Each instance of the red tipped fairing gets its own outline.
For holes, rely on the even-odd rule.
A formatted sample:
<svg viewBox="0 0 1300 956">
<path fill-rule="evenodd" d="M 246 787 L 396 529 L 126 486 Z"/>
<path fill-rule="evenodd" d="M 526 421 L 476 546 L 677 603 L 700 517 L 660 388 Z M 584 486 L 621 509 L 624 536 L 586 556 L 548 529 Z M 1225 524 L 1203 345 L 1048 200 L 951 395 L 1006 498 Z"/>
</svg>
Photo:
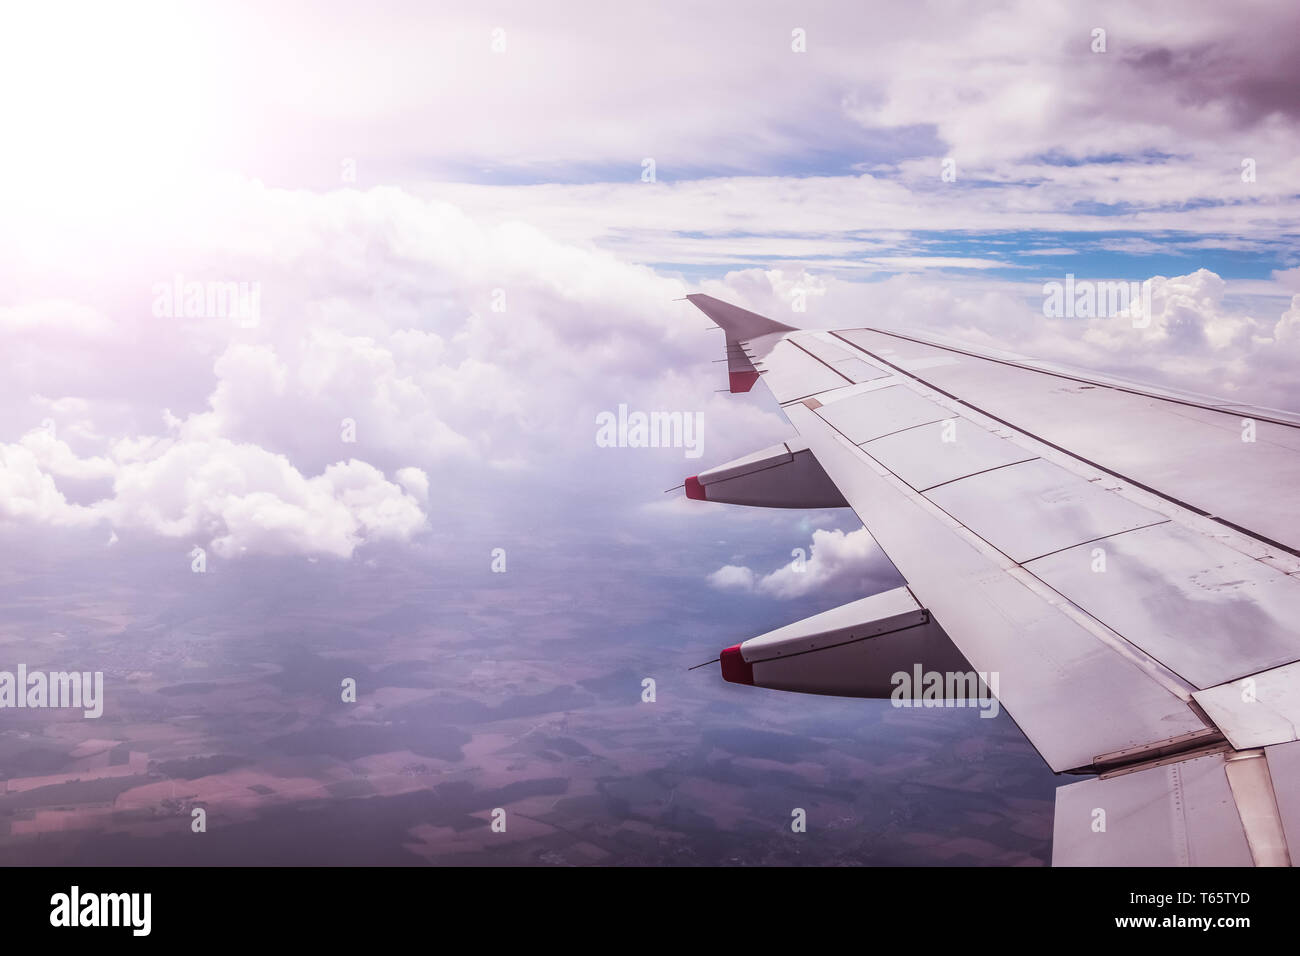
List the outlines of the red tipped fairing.
<svg viewBox="0 0 1300 956">
<path fill-rule="evenodd" d="M 759 373 L 754 370 L 729 372 L 729 391 L 733 393 L 747 393 L 759 379 Z"/>
<path fill-rule="evenodd" d="M 744 660 L 741 651 L 741 644 L 736 644 L 721 651 L 720 660 L 722 677 L 729 682 L 750 685 L 754 683 L 753 667 Z"/>
</svg>

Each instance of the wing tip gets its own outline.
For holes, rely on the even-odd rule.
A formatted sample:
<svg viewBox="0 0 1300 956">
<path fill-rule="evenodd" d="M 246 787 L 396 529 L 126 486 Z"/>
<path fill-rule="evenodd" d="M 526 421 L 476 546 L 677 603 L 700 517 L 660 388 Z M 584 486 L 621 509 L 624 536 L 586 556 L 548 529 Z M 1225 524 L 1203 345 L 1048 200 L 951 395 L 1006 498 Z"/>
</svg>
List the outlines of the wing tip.
<svg viewBox="0 0 1300 956">
<path fill-rule="evenodd" d="M 772 333 L 798 331 L 797 327 L 789 325 L 745 309 L 703 293 L 692 293 L 684 297 L 726 332 L 729 338 L 746 339 Z"/>
</svg>

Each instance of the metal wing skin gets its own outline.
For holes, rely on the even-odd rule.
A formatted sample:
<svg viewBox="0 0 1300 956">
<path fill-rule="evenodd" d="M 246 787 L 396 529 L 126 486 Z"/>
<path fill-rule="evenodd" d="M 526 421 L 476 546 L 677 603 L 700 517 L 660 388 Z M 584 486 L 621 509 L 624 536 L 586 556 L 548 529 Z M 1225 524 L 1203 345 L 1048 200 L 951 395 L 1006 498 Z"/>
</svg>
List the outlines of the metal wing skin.
<svg viewBox="0 0 1300 956">
<path fill-rule="evenodd" d="M 860 601 L 738 644 L 721 655 L 725 679 L 788 690 L 895 698 L 905 675 L 968 669 L 976 684 L 949 681 L 938 692 L 953 702 L 993 692 L 1054 772 L 1092 775 L 1058 790 L 1053 855 L 1055 865 L 1288 865 L 1300 848 L 1300 513 L 1293 490 L 1300 486 L 1300 416 L 1081 372 L 898 331 L 864 328 L 827 332 L 794 329 L 706 296 L 687 298 L 726 331 L 734 391 L 748 391 L 750 369 L 777 399 L 799 438 L 687 479 L 691 498 L 783 507 L 849 505 L 907 581 L 907 587 Z"/>
</svg>

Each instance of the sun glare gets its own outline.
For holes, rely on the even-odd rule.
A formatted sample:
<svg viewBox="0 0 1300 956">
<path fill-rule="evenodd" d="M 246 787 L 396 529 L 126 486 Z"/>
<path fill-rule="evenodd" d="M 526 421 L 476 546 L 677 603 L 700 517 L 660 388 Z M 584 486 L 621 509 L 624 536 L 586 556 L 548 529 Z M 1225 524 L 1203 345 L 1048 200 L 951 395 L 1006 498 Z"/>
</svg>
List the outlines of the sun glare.
<svg viewBox="0 0 1300 956">
<path fill-rule="evenodd" d="M 0 40 L 0 121 L 3 125 L 0 188 L 9 213 L 26 211 L 44 215 L 79 214 L 138 202 L 180 180 L 201 156 L 208 54 L 199 25 L 184 14 L 182 6 L 163 2 L 118 4 L 89 2 L 38 4 L 8 12 Z"/>
</svg>

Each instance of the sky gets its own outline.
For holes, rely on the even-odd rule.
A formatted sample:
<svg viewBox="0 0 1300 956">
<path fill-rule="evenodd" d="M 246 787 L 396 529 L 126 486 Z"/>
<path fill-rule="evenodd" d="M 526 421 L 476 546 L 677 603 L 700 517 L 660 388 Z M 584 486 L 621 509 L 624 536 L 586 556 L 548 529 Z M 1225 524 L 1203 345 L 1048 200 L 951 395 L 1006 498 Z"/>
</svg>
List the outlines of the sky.
<svg viewBox="0 0 1300 956">
<path fill-rule="evenodd" d="M 502 614 L 530 619 L 544 606 L 551 639 L 571 633 L 575 606 L 607 623 L 586 635 L 602 660 L 639 634 L 634 657 L 665 670 L 708 660 L 722 646 L 898 582 L 892 569 L 849 511 L 795 513 L 721 507 L 664 493 L 690 475 L 793 434 L 766 391 L 727 395 L 721 335 L 681 297 L 702 291 L 800 327 L 909 329 L 1273 408 L 1300 408 L 1300 96 L 1300 9 L 1285 3 L 912 3 L 657 3 L 628 11 L 599 3 L 36 4 L 6 12 L 0 54 L 0 532 L 13 591 L 4 649 L 14 664 L 63 627 L 61 594 L 102 587 L 144 615 L 161 567 L 180 569 L 168 614 L 188 616 L 202 574 L 280 583 L 287 595 L 318 573 L 342 582 L 391 573 L 392 593 L 356 598 L 412 608 L 410 568 L 426 568 L 449 593 L 489 586 Z M 1068 279 L 1149 282 L 1151 322 L 1044 316 L 1044 285 Z M 699 415 L 702 441 L 694 448 L 600 447 L 596 417 L 621 408 Z M 810 704 L 778 693 L 743 705 L 757 722 L 790 720 Z M 820 706 L 828 733 L 848 733 L 863 703 Z M 505 643 L 492 658 L 507 669 L 533 652 Z M 654 651 L 666 626 L 680 627 L 670 656 Z M 939 746 L 960 747 L 971 726 L 954 724 Z M 133 641 L 130 615 L 105 633 Z M 679 609 L 708 614 L 694 630 Z"/>
</svg>

